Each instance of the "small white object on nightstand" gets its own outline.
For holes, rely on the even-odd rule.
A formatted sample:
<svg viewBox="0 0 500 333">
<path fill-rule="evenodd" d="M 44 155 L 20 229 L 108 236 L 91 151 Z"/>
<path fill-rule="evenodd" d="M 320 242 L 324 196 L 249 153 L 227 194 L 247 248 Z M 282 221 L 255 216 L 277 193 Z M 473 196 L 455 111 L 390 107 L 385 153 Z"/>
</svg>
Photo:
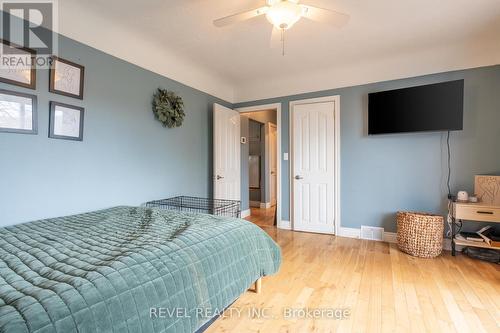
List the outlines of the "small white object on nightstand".
<svg viewBox="0 0 500 333">
<path fill-rule="evenodd" d="M 462 202 L 468 202 L 469 197 L 467 192 L 465 191 L 459 191 L 457 195 L 457 201 Z"/>
</svg>

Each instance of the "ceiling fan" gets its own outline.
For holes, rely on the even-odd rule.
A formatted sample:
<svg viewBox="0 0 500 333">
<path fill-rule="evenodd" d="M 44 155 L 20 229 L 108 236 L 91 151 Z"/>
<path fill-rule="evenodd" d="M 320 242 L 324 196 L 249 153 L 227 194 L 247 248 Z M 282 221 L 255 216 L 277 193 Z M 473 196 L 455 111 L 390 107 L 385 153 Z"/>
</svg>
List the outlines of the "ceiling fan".
<svg viewBox="0 0 500 333">
<path fill-rule="evenodd" d="M 213 24 L 217 27 L 222 27 L 250 19 L 265 14 L 267 19 L 273 26 L 273 32 L 271 38 L 271 44 L 275 43 L 279 36 L 282 46 L 282 55 L 286 54 L 284 46 L 285 40 L 285 31 L 289 29 L 303 17 L 315 21 L 332 25 L 336 27 L 341 27 L 347 24 L 349 20 L 349 15 L 332 10 L 312 6 L 299 3 L 299 0 L 266 0 L 266 6 L 221 18 L 213 21 Z"/>
</svg>

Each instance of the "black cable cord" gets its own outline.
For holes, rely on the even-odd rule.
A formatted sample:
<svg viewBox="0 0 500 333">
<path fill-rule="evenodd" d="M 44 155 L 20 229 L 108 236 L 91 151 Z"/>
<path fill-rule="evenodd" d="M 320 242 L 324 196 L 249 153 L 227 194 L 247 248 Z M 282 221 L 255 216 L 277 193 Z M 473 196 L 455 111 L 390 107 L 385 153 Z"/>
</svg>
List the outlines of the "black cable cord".
<svg viewBox="0 0 500 333">
<path fill-rule="evenodd" d="M 447 140 L 446 138 L 447 146 L 447 164 L 448 170 L 447 179 L 448 201 L 448 211 L 447 222 L 450 228 L 450 229 L 446 234 L 450 237 L 451 229 L 455 227 L 453 225 L 451 222 L 451 212 L 452 198 L 450 182 L 451 176 L 451 157 L 450 136 L 450 131 L 448 131 L 447 134 Z M 462 223 L 460 223 L 457 233 L 461 231 L 462 227 Z"/>
<path fill-rule="evenodd" d="M 448 131 L 447 134 L 447 145 L 448 163 L 448 169 L 447 182 L 448 196 L 450 199 L 451 193 L 450 181 L 451 175 L 451 158 L 450 139 L 450 131 Z"/>
</svg>

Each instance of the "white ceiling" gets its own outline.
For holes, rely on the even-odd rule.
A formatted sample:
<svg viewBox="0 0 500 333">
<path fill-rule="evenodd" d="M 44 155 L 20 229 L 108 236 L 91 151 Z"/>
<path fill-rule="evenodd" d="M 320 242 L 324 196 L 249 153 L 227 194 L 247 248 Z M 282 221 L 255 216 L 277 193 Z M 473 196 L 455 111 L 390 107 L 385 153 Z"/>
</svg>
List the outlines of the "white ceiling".
<svg viewBox="0 0 500 333">
<path fill-rule="evenodd" d="M 263 5 L 265 0 L 142 0 L 59 0 L 59 30 L 63 34 L 136 64 L 232 102 L 237 102 L 319 90 L 458 69 L 496 64 L 500 64 L 500 0 L 304 0 L 305 3 L 350 14 L 352 20 L 342 30 L 302 19 L 286 34 L 286 57 L 281 57 L 281 50 L 270 48 L 271 26 L 264 17 L 224 28 L 216 28 L 211 24 L 214 19 Z"/>
</svg>

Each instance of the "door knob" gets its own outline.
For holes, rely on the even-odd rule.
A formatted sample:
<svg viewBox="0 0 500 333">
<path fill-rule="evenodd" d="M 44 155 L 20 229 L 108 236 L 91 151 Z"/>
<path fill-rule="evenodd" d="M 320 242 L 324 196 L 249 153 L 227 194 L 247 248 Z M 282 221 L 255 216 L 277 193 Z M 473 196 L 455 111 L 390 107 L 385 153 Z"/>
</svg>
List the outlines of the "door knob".
<svg viewBox="0 0 500 333">
<path fill-rule="evenodd" d="M 223 179 L 225 177 L 218 175 L 216 177 L 217 180 Z"/>
<path fill-rule="evenodd" d="M 304 178 L 303 177 L 299 175 L 296 175 L 295 178 L 296 180 L 300 180 Z"/>
</svg>

